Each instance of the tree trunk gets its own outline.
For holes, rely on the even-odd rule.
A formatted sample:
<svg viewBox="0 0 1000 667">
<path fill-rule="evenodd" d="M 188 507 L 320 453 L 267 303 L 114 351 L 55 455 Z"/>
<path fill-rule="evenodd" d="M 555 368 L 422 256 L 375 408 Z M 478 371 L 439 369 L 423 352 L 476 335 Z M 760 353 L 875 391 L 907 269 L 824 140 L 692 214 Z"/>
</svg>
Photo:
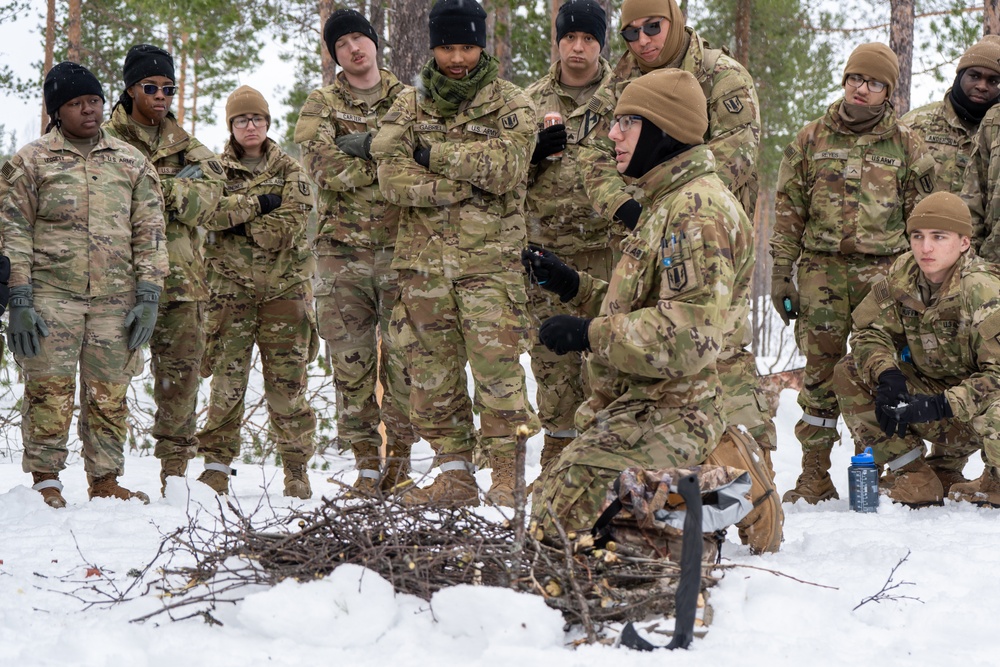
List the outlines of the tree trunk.
<svg viewBox="0 0 1000 667">
<path fill-rule="evenodd" d="M 561 0 L 549 0 L 550 12 L 550 27 L 551 37 L 550 41 L 551 45 L 550 53 L 551 51 L 550 63 L 556 62 L 559 58 L 556 25 L 556 20 L 558 13 L 559 6 L 561 5 Z"/>
<path fill-rule="evenodd" d="M 411 84 L 428 58 L 428 18 L 430 3 L 425 0 L 390 0 L 391 14 L 393 18 L 390 28 L 391 53 L 390 58 L 390 68 L 403 83 Z"/>
<path fill-rule="evenodd" d="M 504 79 L 509 79 L 512 74 L 512 58 L 510 20 L 510 7 L 507 0 L 495 0 L 485 2 L 484 8 L 487 12 L 487 50 L 499 60 L 498 77 Z"/>
<path fill-rule="evenodd" d="M 751 26 L 751 15 L 753 0 L 737 0 L 735 20 L 735 49 L 734 56 L 736 60 L 749 69 L 750 52 Z"/>
<path fill-rule="evenodd" d="M 895 53 L 899 61 L 900 72 L 898 82 L 892 96 L 892 100 L 897 116 L 901 116 L 909 110 L 912 67 L 914 23 L 915 11 L 914 0 L 891 0 L 890 35 L 889 46 Z"/>
<path fill-rule="evenodd" d="M 178 78 L 177 85 L 178 83 L 176 114 L 178 125 L 183 126 L 185 118 L 185 99 L 187 76 L 187 44 L 189 36 L 187 32 L 182 32 L 180 38 L 181 49 L 180 50 L 180 66 L 175 74 Z"/>
<path fill-rule="evenodd" d="M 192 54 L 192 64 L 191 71 L 192 75 L 191 96 L 192 103 L 191 104 L 192 112 L 190 118 L 190 135 L 195 136 L 197 116 L 198 80 L 197 64 L 199 60 L 199 55 L 197 51 Z"/>
<path fill-rule="evenodd" d="M 984 35 L 1000 35 L 1000 0 L 984 0 Z"/>
<path fill-rule="evenodd" d="M 76 63 L 80 63 L 81 49 L 81 8 L 82 0 L 69 0 L 68 7 L 67 46 L 67 59 L 72 62 Z"/>
<path fill-rule="evenodd" d="M 371 0 L 368 18 L 376 33 L 380 37 L 379 46 L 376 52 L 376 62 L 379 68 L 384 67 L 384 42 L 382 39 L 385 33 L 385 3 L 381 0 Z"/>
<path fill-rule="evenodd" d="M 47 5 L 47 14 L 45 40 L 44 66 L 44 72 L 46 75 L 53 66 L 55 34 L 56 11 L 55 0 L 48 0 Z M 40 134 L 44 134 L 48 121 L 48 114 L 43 97 L 41 116 Z"/>
</svg>

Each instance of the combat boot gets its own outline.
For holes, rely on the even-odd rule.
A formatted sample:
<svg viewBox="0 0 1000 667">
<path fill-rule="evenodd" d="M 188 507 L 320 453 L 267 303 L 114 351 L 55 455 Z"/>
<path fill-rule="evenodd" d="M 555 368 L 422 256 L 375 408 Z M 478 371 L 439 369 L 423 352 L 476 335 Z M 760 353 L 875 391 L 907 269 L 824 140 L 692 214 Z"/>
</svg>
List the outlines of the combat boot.
<svg viewBox="0 0 1000 667">
<path fill-rule="evenodd" d="M 140 491 L 132 491 L 119 485 L 117 477 L 114 473 L 110 473 L 98 478 L 93 478 L 88 475 L 89 487 L 88 494 L 90 499 L 99 498 L 116 498 L 122 500 L 139 499 L 145 504 L 149 504 L 150 500 L 147 494 Z"/>
<path fill-rule="evenodd" d="M 40 492 L 45 503 L 51 507 L 58 509 L 66 507 L 66 502 L 61 493 L 63 486 L 59 480 L 58 473 L 44 473 L 32 472 L 33 484 L 32 489 Z"/>
<path fill-rule="evenodd" d="M 378 470 L 364 469 L 358 469 L 358 476 L 352 486 L 348 494 L 349 497 L 367 497 L 377 494 L 380 488 L 381 475 Z"/>
<path fill-rule="evenodd" d="M 887 464 L 887 472 L 879 482 L 879 491 L 893 502 L 913 507 L 919 507 L 942 504 L 944 496 L 943 486 L 934 471 L 927 463 L 920 450 L 913 450 Z M 913 457 L 915 451 L 920 455 Z"/>
<path fill-rule="evenodd" d="M 283 495 L 287 497 L 295 497 L 303 500 L 312 498 L 312 492 L 305 463 L 292 463 L 286 461 L 284 465 L 284 490 Z"/>
<path fill-rule="evenodd" d="M 573 438 L 552 436 L 545 433 L 543 447 L 540 460 L 541 470 L 539 478 L 542 478 L 555 464 L 562 452 L 573 440 Z"/>
<path fill-rule="evenodd" d="M 411 470 L 410 461 L 411 445 L 398 446 L 391 451 L 387 451 L 386 463 L 381 482 L 381 489 L 384 493 L 391 494 L 398 493 L 412 485 L 413 481 L 410 477 Z"/>
<path fill-rule="evenodd" d="M 440 455 L 437 459 L 440 472 L 431 485 L 425 488 L 412 487 L 399 494 L 400 502 L 407 505 L 426 505 L 438 507 L 472 507 L 481 505 L 471 462 L 472 452 L 465 452 L 460 454 Z"/>
<path fill-rule="evenodd" d="M 1000 470 L 996 467 L 987 465 L 979 479 L 960 484 L 955 484 L 951 489 L 949 497 L 957 501 L 971 502 L 977 505 L 1000 508 Z"/>
<path fill-rule="evenodd" d="M 188 459 L 178 458 L 163 458 L 161 462 L 160 481 L 161 479 L 161 497 L 165 497 L 165 491 L 167 483 L 167 477 L 173 476 L 183 478 L 186 474 Z"/>
<path fill-rule="evenodd" d="M 764 461 L 760 448 L 750 436 L 730 427 L 704 463 L 746 470 L 750 475 L 752 484 L 750 494 L 754 508 L 740 521 L 736 523 L 742 543 L 749 545 L 751 553 L 778 552 L 782 540 L 784 516 L 771 475 Z"/>
<path fill-rule="evenodd" d="M 505 456 L 491 455 L 492 477 L 491 487 L 485 495 L 486 502 L 491 505 L 513 508 L 515 504 L 514 491 L 515 480 L 514 459 L 513 455 Z"/>
<path fill-rule="evenodd" d="M 794 488 L 787 491 L 782 497 L 782 503 L 793 503 L 801 499 L 810 504 L 814 504 L 831 499 L 839 499 L 839 495 L 829 475 L 831 450 L 826 448 L 804 450 L 802 456 L 802 471 L 797 480 Z"/>
<path fill-rule="evenodd" d="M 236 471 L 230 467 L 229 462 L 206 459 L 204 471 L 198 476 L 197 481 L 203 483 L 211 488 L 219 495 L 229 495 L 229 478 L 236 475 Z"/>
</svg>

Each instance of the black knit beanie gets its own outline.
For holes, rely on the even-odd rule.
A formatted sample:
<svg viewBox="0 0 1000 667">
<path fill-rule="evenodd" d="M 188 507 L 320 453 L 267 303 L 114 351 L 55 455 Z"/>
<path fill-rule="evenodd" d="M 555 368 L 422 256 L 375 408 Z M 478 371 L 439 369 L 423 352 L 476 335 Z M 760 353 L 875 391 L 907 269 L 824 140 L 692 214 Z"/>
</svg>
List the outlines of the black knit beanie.
<svg viewBox="0 0 1000 667">
<path fill-rule="evenodd" d="M 43 86 L 43 96 L 48 114 L 53 117 L 62 105 L 71 100 L 84 95 L 95 95 L 106 101 L 102 87 L 96 76 L 83 66 L 76 63 L 65 61 L 54 66 L 46 75 Z"/>
<path fill-rule="evenodd" d="M 605 45 L 607 29 L 606 13 L 602 6 L 593 0 L 568 0 L 559 9 L 556 20 L 557 43 L 569 32 L 583 32 L 594 36 L 598 41 L 602 50 Z"/>
<path fill-rule="evenodd" d="M 125 58 L 123 69 L 124 88 L 128 88 L 145 78 L 155 76 L 163 76 L 175 82 L 174 63 L 172 56 L 166 51 L 158 47 L 147 44 L 139 44 L 130 48 Z"/>
<path fill-rule="evenodd" d="M 335 50 L 336 42 L 344 35 L 358 32 L 369 38 L 378 46 L 378 36 L 371 24 L 361 13 L 352 9 L 339 9 L 331 14 L 324 25 L 323 38 L 330 54 L 339 66 Z"/>
<path fill-rule="evenodd" d="M 486 48 L 486 12 L 476 0 L 437 0 L 429 14 L 430 49 L 445 45 L 474 45 Z"/>
</svg>

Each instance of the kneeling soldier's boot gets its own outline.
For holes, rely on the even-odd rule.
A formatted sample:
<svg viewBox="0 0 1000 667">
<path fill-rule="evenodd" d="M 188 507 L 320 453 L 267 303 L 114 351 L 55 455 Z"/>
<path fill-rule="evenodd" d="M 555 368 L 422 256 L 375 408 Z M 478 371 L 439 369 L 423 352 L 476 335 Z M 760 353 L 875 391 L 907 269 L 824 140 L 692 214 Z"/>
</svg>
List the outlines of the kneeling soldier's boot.
<svg viewBox="0 0 1000 667">
<path fill-rule="evenodd" d="M 432 484 L 425 488 L 411 487 L 400 494 L 400 501 L 407 505 L 426 505 L 442 507 L 480 506 L 477 483 L 473 474 L 472 451 L 455 454 L 438 455 L 436 462 L 441 471 Z"/>
<path fill-rule="evenodd" d="M 804 450 L 802 456 L 802 470 L 793 489 L 786 491 L 782 498 L 782 502 L 793 503 L 800 499 L 810 504 L 816 504 L 823 501 L 840 498 L 829 474 L 831 449 L 827 448 L 818 449 Z"/>
<path fill-rule="evenodd" d="M 493 505 L 513 508 L 515 504 L 514 497 L 515 474 L 514 467 L 514 455 L 496 455 L 491 453 L 490 458 L 492 469 L 492 481 L 490 489 L 486 493 L 485 498 L 488 504 Z"/>
<path fill-rule="evenodd" d="M 386 463 L 381 481 L 381 489 L 384 493 L 391 494 L 399 493 L 413 484 L 410 474 L 411 470 L 410 463 L 411 445 L 395 445 L 391 450 L 387 447 Z"/>
<path fill-rule="evenodd" d="M 949 497 L 957 501 L 970 502 L 982 506 L 1000 507 L 1000 469 L 993 466 L 987 465 L 979 479 L 961 484 L 955 484 L 951 489 Z"/>
<path fill-rule="evenodd" d="M 34 472 L 32 475 L 34 484 L 31 488 L 40 492 L 45 503 L 51 507 L 56 508 L 65 508 L 66 502 L 61 493 L 63 486 L 59 479 L 58 473 L 44 473 Z"/>
<path fill-rule="evenodd" d="M 183 478 L 186 474 L 188 459 L 178 458 L 163 458 L 161 462 L 160 481 L 161 479 L 161 497 L 165 497 L 165 491 L 167 483 L 167 477 L 173 476 Z"/>
<path fill-rule="evenodd" d="M 140 491 L 132 491 L 119 485 L 117 477 L 114 473 L 110 473 L 98 478 L 93 478 L 88 475 L 89 491 L 88 491 L 90 499 L 99 498 L 116 498 L 122 500 L 139 499 L 145 504 L 149 504 L 150 500 L 147 494 Z"/>
<path fill-rule="evenodd" d="M 562 452 L 573 440 L 573 438 L 567 437 L 558 437 L 552 436 L 546 433 L 544 436 L 544 443 L 540 458 L 541 469 L 540 478 L 548 472 L 558 459 Z"/>
<path fill-rule="evenodd" d="M 287 497 L 293 497 L 305 500 L 312 497 L 311 487 L 308 476 L 306 463 L 291 463 L 286 460 L 284 463 L 284 490 L 283 495 Z"/>
<path fill-rule="evenodd" d="M 879 483 L 880 492 L 894 502 L 913 507 L 942 504 L 944 496 L 943 486 L 932 468 L 926 463 L 922 447 L 913 450 L 887 463 L 887 471 Z"/>
</svg>

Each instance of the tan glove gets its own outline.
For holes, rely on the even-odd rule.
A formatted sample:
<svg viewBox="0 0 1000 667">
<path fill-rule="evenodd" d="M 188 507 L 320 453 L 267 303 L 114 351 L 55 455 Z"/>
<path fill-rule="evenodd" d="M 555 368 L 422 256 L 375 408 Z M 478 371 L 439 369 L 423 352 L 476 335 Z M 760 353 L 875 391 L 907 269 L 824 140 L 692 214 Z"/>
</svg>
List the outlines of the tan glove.
<svg viewBox="0 0 1000 667">
<path fill-rule="evenodd" d="M 775 265 L 772 270 L 771 298 L 774 306 L 785 325 L 789 325 L 791 319 L 797 319 L 799 312 L 799 293 L 791 277 L 792 265 Z"/>
</svg>

